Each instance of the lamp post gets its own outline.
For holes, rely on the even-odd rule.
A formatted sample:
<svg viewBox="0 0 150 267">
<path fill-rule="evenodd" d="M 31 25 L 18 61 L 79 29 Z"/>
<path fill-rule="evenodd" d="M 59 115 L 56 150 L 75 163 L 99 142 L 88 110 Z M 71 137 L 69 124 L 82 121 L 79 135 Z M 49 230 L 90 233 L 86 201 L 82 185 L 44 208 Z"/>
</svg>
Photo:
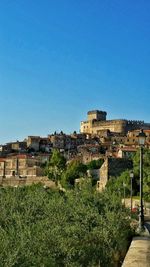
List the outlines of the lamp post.
<svg viewBox="0 0 150 267">
<path fill-rule="evenodd" d="M 124 195 L 124 205 L 125 207 L 125 203 L 126 193 L 126 184 L 123 182 Z"/>
<path fill-rule="evenodd" d="M 130 173 L 130 176 L 131 185 L 130 190 L 130 194 L 131 204 L 130 209 L 131 207 L 131 214 L 132 212 L 132 192 L 133 186 L 132 187 L 133 183 L 134 174 L 132 170 Z"/>
<path fill-rule="evenodd" d="M 143 148 L 145 144 L 146 139 L 146 135 L 143 131 L 142 129 L 137 137 L 138 137 L 138 138 L 140 149 L 140 202 L 139 219 L 139 231 L 142 231 L 144 228 L 144 218 L 143 201 Z"/>
</svg>

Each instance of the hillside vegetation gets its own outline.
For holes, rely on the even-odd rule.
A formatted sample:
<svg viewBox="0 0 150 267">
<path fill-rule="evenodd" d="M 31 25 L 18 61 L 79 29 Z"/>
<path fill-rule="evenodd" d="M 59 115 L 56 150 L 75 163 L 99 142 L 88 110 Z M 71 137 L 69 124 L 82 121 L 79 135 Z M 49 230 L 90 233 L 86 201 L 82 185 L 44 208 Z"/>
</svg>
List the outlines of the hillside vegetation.
<svg viewBox="0 0 150 267">
<path fill-rule="evenodd" d="M 60 191 L 50 189 L 46 189 L 41 185 L 34 185 L 29 187 L 13 188 L 1 188 L 0 191 L 0 252 L 0 267 L 30 267 L 34 266 L 39 267 L 85 267 L 104 266 L 116 266 L 116 262 L 120 262 L 127 247 L 132 234 L 128 212 L 121 204 L 120 199 L 115 192 L 110 195 L 107 191 L 101 194 L 95 192 L 87 181 L 82 187 L 74 189 L 64 193 Z"/>
</svg>

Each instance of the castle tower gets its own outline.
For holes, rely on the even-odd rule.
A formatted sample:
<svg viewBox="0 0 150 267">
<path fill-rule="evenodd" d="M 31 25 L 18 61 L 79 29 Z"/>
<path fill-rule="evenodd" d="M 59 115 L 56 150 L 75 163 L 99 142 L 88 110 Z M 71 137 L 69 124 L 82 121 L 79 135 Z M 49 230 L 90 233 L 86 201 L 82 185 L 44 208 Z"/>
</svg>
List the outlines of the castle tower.
<svg viewBox="0 0 150 267">
<path fill-rule="evenodd" d="M 90 110 L 87 114 L 88 121 L 96 120 L 99 121 L 106 121 L 107 112 L 103 111 L 95 110 L 91 111 Z"/>
</svg>

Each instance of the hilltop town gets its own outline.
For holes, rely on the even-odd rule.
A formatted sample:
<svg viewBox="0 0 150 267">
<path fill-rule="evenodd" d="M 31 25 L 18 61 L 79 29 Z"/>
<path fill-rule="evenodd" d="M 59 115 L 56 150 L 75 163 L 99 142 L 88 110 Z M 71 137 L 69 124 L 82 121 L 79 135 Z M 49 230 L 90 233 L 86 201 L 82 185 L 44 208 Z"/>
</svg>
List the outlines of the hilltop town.
<svg viewBox="0 0 150 267">
<path fill-rule="evenodd" d="M 143 121 L 131 121 L 123 119 L 107 120 L 106 117 L 107 113 L 104 111 L 95 110 L 87 112 L 87 121 L 82 121 L 80 127 L 80 134 L 75 131 L 71 134 L 66 134 L 61 131 L 60 133 L 54 132 L 46 137 L 34 136 L 29 136 L 23 141 L 10 142 L 0 146 L 0 178 L 1 184 L 10 184 L 10 181 L 17 181 L 18 184 L 28 180 L 32 183 L 32 181 L 37 181 L 45 179 L 43 165 L 44 167 L 54 149 L 59 150 L 64 156 L 68 162 L 75 159 L 85 164 L 86 164 L 94 160 L 103 159 L 104 163 L 101 168 L 98 174 L 98 180 L 97 185 L 100 189 L 104 187 L 112 172 L 114 164 L 118 164 L 124 168 L 132 168 L 132 164 L 130 164 L 130 158 L 137 150 L 139 146 L 137 137 L 141 129 L 143 129 L 146 135 L 146 142 L 145 147 L 150 148 L 150 123 L 146 123 Z"/>
</svg>

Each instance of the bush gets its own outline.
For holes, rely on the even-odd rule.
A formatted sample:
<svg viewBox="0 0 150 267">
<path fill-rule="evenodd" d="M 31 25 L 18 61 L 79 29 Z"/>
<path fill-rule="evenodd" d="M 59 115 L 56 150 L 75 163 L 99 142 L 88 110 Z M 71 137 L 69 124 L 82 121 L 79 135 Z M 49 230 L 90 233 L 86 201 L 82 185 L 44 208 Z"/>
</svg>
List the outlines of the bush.
<svg viewBox="0 0 150 267">
<path fill-rule="evenodd" d="M 117 254 L 120 260 L 122 251 L 127 247 L 128 240 L 131 236 L 131 229 L 126 210 L 121 206 L 120 201 L 115 194 L 110 194 L 106 192 L 102 194 L 94 193 L 92 188 L 88 182 L 80 189 L 76 189 L 65 193 L 61 193 L 57 190 L 45 189 L 40 185 L 34 185 L 30 187 L 0 189 L 0 200 L 1 204 L 0 223 L 0 266 L 6 267 L 10 266 L 21 267 L 35 266 L 52 267 L 77 267 L 88 266 L 86 267 L 97 266 L 100 261 L 101 266 L 113 266 Z"/>
</svg>

